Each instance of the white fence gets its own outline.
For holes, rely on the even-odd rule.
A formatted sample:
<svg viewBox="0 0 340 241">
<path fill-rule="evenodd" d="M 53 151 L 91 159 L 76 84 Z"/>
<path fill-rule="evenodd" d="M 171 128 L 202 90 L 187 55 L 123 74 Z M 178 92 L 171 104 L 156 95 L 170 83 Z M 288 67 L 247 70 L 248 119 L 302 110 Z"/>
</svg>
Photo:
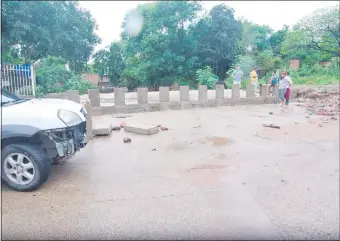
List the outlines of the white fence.
<svg viewBox="0 0 340 241">
<path fill-rule="evenodd" d="M 32 65 L 1 65 L 1 84 L 2 88 L 6 89 L 11 92 L 21 95 L 25 96 L 29 96 L 31 95 L 35 96 L 35 87 L 36 85 L 34 69 Z"/>
</svg>

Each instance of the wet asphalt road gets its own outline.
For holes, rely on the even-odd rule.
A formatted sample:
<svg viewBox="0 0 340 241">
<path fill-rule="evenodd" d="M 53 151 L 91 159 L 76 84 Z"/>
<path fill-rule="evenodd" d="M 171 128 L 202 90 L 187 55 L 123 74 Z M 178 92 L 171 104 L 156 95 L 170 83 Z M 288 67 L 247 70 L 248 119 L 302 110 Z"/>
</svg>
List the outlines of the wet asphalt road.
<svg viewBox="0 0 340 241">
<path fill-rule="evenodd" d="M 170 129 L 151 136 L 141 136 L 114 131 L 110 137 L 95 138 L 86 147 L 67 163 L 62 166 L 54 166 L 51 177 L 45 185 L 35 192 L 25 193 L 14 192 L 4 186 L 2 192 L 2 239 L 278 239 L 339 239 L 339 121 L 330 121 L 321 128 L 314 124 L 308 123 L 303 110 L 296 107 L 287 112 L 282 112 L 274 105 L 258 106 L 226 107 L 138 114 L 126 119 L 116 119 L 109 116 L 95 118 L 96 123 L 117 123 L 124 121 L 129 123 L 162 124 Z M 281 126 L 280 130 L 262 127 L 262 123 L 273 123 Z M 133 141 L 124 145 L 123 136 L 130 136 Z"/>
</svg>

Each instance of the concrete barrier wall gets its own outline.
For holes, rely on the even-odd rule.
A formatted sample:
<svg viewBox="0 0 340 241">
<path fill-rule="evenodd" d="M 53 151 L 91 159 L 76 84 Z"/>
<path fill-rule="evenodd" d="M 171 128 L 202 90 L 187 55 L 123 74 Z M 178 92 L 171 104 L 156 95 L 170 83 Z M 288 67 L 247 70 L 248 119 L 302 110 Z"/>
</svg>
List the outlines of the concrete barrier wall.
<svg viewBox="0 0 340 241">
<path fill-rule="evenodd" d="M 92 114 L 93 116 L 99 115 L 119 113 L 124 113 L 147 112 L 167 110 L 175 110 L 210 107 L 239 105 L 252 104 L 257 104 L 278 103 L 278 91 L 277 87 L 274 87 L 273 96 L 268 96 L 268 85 L 265 84 L 260 86 L 260 96 L 256 97 L 254 95 L 254 87 L 250 84 L 247 86 L 245 99 L 240 97 L 240 86 L 237 84 L 233 84 L 231 98 L 224 98 L 224 85 L 216 85 L 216 90 L 215 99 L 208 99 L 208 90 L 207 86 L 202 85 L 198 87 L 198 100 L 190 100 L 189 95 L 189 86 L 180 86 L 180 100 L 177 102 L 170 102 L 170 98 L 169 87 L 159 87 L 159 103 L 148 103 L 148 88 L 137 88 L 137 98 L 138 104 L 130 104 L 126 105 L 125 100 L 125 94 L 126 92 L 124 88 L 115 88 L 114 95 L 114 106 L 100 106 L 100 94 L 98 89 L 89 89 L 88 94 L 89 102 L 91 106 Z M 66 92 L 50 96 L 56 98 L 60 98 L 72 100 L 79 103 L 80 101 L 79 91 L 71 90 Z"/>
</svg>

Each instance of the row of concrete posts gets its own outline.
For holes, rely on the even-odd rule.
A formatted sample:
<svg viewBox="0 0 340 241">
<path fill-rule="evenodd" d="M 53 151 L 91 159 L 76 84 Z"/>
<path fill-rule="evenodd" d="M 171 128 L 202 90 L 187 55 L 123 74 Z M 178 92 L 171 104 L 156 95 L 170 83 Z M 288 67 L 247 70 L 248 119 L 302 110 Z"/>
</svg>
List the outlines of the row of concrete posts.
<svg viewBox="0 0 340 241">
<path fill-rule="evenodd" d="M 121 106 L 125 105 L 125 94 L 126 92 L 124 88 L 114 88 L 114 104 L 117 106 Z M 100 94 L 98 89 L 88 89 L 88 97 L 90 101 L 92 107 L 100 107 Z M 138 104 L 148 104 L 148 88 L 137 88 L 137 94 Z M 169 87 L 159 87 L 159 99 L 161 103 L 170 101 L 169 92 Z M 206 85 L 201 85 L 198 89 L 199 97 L 199 101 L 207 101 L 208 97 L 208 89 Z M 189 86 L 180 86 L 180 101 L 185 102 L 189 101 Z M 79 91 L 75 90 L 70 90 L 66 92 L 67 99 L 80 103 Z M 216 99 L 219 100 L 224 99 L 224 91 L 225 89 L 223 85 L 216 85 Z M 240 88 L 239 84 L 232 84 L 232 98 L 236 99 L 240 97 Z M 246 97 L 254 97 L 254 91 L 253 84 L 249 83 L 246 90 Z M 260 96 L 265 97 L 268 93 L 268 85 L 262 84 L 260 87 Z M 274 86 L 273 89 L 274 96 L 278 97 L 278 86 Z"/>
</svg>

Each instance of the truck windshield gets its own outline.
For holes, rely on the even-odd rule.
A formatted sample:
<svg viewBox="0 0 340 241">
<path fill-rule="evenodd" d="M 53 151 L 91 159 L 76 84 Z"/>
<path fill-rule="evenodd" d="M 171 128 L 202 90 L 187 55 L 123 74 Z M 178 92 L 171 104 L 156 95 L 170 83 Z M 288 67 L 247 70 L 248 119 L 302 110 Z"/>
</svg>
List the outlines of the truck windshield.
<svg viewBox="0 0 340 241">
<path fill-rule="evenodd" d="M 1 105 L 10 104 L 20 103 L 25 101 L 28 99 L 24 99 L 19 97 L 13 93 L 10 92 L 4 89 L 1 89 Z"/>
</svg>

